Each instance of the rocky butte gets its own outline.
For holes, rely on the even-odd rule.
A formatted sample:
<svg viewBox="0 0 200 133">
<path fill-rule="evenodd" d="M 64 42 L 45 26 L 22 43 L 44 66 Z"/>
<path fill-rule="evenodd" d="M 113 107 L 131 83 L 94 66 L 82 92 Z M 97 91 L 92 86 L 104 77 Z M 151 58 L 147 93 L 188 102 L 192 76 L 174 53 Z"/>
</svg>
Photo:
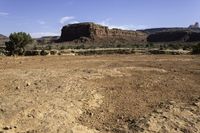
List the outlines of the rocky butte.
<svg viewBox="0 0 200 133">
<path fill-rule="evenodd" d="M 94 23 L 86 22 L 88 23 L 85 23 L 71 24 L 63 27 L 62 30 L 61 36 L 59 40 L 61 42 L 69 41 L 73 41 L 79 39 L 85 38 L 91 41 L 97 41 L 114 39 L 117 40 L 121 40 L 135 42 L 145 42 L 147 37 L 148 36 L 144 33 L 137 31 L 126 30 L 116 29 L 110 29 L 106 26 L 99 25 Z"/>
</svg>

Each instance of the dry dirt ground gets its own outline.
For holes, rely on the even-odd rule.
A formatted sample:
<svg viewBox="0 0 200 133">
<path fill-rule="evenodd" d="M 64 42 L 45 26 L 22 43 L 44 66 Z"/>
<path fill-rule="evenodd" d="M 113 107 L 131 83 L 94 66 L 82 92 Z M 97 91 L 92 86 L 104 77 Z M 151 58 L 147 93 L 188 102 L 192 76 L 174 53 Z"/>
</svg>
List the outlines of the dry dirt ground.
<svg viewBox="0 0 200 133">
<path fill-rule="evenodd" d="M 180 55 L 182 56 L 162 55 L 107 55 L 103 56 L 59 56 L 37 57 L 0 57 L 0 133 L 135 133 L 139 132 L 154 133 L 158 132 L 163 133 L 196 133 L 200 132 L 200 56 Z"/>
</svg>

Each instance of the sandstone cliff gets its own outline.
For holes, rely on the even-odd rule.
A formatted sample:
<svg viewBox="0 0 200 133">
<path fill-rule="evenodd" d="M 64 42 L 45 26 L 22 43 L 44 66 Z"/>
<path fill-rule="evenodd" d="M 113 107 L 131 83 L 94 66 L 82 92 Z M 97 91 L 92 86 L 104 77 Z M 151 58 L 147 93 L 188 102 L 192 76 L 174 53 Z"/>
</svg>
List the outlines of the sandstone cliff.
<svg viewBox="0 0 200 133">
<path fill-rule="evenodd" d="M 146 40 L 147 35 L 146 34 L 141 32 L 124 30 L 118 29 L 109 29 L 108 27 L 99 25 L 94 23 L 81 23 L 77 24 L 73 24 L 69 25 L 63 27 L 61 36 L 59 40 L 60 42 L 69 41 L 73 41 L 79 39 L 86 38 L 90 40 L 91 41 L 97 41 L 113 39 L 119 40 L 121 39 L 125 41 L 140 42 L 145 42 Z"/>
</svg>

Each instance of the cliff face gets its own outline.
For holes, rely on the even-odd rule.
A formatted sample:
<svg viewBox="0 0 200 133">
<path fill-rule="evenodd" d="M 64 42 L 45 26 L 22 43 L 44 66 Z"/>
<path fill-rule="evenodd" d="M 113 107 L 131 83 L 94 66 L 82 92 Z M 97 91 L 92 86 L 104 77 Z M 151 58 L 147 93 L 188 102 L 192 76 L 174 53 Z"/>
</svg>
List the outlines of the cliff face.
<svg viewBox="0 0 200 133">
<path fill-rule="evenodd" d="M 78 24 L 73 24 L 66 26 L 63 27 L 62 32 L 60 39 L 61 42 L 67 41 L 71 41 L 85 37 L 88 38 L 93 41 L 99 40 L 114 39 L 121 39 L 130 40 L 136 42 L 142 42 L 146 41 L 146 39 L 147 35 L 145 33 L 133 31 L 124 30 L 116 29 L 109 29 L 108 27 L 99 25 L 92 23 L 80 23 Z"/>
<path fill-rule="evenodd" d="M 175 27 L 161 28 L 154 28 L 141 30 L 137 30 L 145 33 L 146 33 L 150 35 L 150 34 L 154 34 L 159 32 L 163 32 L 176 31 L 180 31 L 185 32 L 183 31 L 194 32 L 200 32 L 200 29 L 199 24 L 197 21 L 195 24 L 191 25 L 188 27 Z"/>
<path fill-rule="evenodd" d="M 188 30 L 177 30 L 175 31 L 167 31 L 159 32 L 149 35 L 147 39 L 148 42 L 193 42 L 200 41 L 200 32 L 196 32 Z"/>
<path fill-rule="evenodd" d="M 148 34 L 147 41 L 150 42 L 193 42 L 200 41 L 200 29 L 199 24 L 197 21 L 194 25 L 190 25 L 188 28 L 182 27 L 164 28 L 156 28 L 141 30 L 137 30 L 143 32 L 147 34 Z"/>
</svg>

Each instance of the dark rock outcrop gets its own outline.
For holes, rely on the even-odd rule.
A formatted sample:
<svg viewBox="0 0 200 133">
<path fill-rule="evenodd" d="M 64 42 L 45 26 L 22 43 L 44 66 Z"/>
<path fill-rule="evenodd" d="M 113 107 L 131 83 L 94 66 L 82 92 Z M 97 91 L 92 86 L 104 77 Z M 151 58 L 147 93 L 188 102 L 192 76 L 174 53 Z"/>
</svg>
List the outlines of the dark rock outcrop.
<svg viewBox="0 0 200 133">
<path fill-rule="evenodd" d="M 110 29 L 107 27 L 92 23 L 80 23 L 78 24 L 71 24 L 63 27 L 61 36 L 59 40 L 60 42 L 71 41 L 72 41 L 83 38 L 87 38 L 92 41 L 97 41 L 114 39 L 118 40 L 119 39 L 135 42 L 142 42 L 146 41 L 147 34 L 141 32 L 124 30 L 118 29 Z"/>
<path fill-rule="evenodd" d="M 199 24 L 197 21 L 194 25 L 190 25 L 187 29 L 187 27 L 176 27 L 162 28 L 153 28 L 141 30 L 136 30 L 142 32 L 149 34 L 152 34 L 160 32 L 173 31 L 185 31 L 196 32 L 200 32 L 200 29 Z"/>
<path fill-rule="evenodd" d="M 150 34 L 147 39 L 148 42 L 193 42 L 200 41 L 200 32 L 196 32 L 188 30 L 167 30 L 169 31 L 165 31 L 154 33 L 155 34 Z"/>
</svg>

